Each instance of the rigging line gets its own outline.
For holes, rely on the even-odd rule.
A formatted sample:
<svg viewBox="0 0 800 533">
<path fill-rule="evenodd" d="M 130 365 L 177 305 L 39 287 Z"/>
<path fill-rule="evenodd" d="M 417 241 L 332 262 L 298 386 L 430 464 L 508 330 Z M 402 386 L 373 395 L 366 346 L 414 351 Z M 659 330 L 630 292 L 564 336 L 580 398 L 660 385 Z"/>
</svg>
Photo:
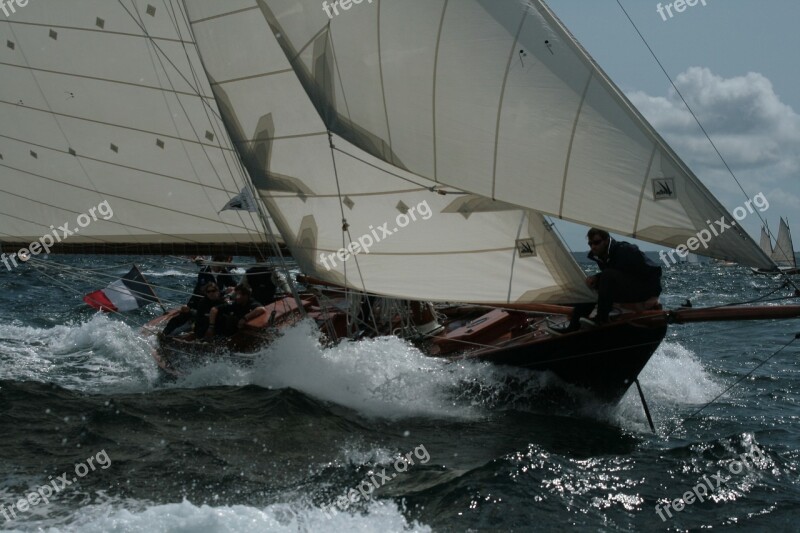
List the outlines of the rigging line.
<svg viewBox="0 0 800 533">
<path fill-rule="evenodd" d="M 115 281 L 120 279 L 125 275 L 109 274 L 58 263 L 54 264 L 35 257 L 30 257 L 27 262 L 33 264 L 40 265 L 39 268 L 44 269 L 49 269 L 69 275 L 78 280 L 94 283 L 106 283 L 99 278 L 106 278 Z M 179 289 L 175 289 L 165 286 L 152 283 L 148 280 L 146 284 L 154 288 L 190 296 L 194 295 L 194 293 Z M 163 299 L 170 303 L 179 303 L 178 300 Z M 136 291 L 130 291 L 135 293 L 144 295 L 147 293 L 139 293 Z"/>
<path fill-rule="evenodd" d="M 237 169 L 244 185 L 250 192 L 256 202 L 258 217 L 265 233 L 269 237 L 264 245 L 273 249 L 274 254 L 278 259 L 279 265 L 285 275 L 302 315 L 306 315 L 305 311 L 285 260 L 270 223 L 269 218 L 265 212 L 266 206 L 255 188 L 242 160 L 241 154 L 238 147 L 231 146 L 231 151 L 236 154 L 235 160 Z M 188 30 L 192 35 L 195 49 L 202 63 L 199 48 L 193 34 L 193 24 L 185 10 L 185 4 L 178 4 L 187 26 Z M 220 129 L 226 135 L 217 135 L 218 143 L 223 138 L 229 141 L 228 130 L 223 119 L 219 114 L 213 113 L 221 125 Z M 232 178 L 237 181 L 229 164 L 227 157 L 223 158 Z M 217 122 L 213 122 L 206 112 L 209 122 L 216 131 Z M 190 60 L 189 63 L 193 75 L 197 80 L 197 75 Z M 268 254 L 262 251 L 261 255 L 266 258 Z M 259 248 L 259 242 L 254 247 Z M 207 74 L 204 66 L 203 71 Z"/>
<path fill-rule="evenodd" d="M 37 267 L 32 265 L 32 266 L 39 274 L 52 280 L 56 284 L 69 291 L 75 292 L 82 296 L 81 291 L 62 282 L 56 278 L 38 269 Z M 136 328 L 142 328 L 148 321 L 140 323 L 128 315 L 126 315 L 119 311 L 104 308 L 104 312 L 109 313 L 114 313 L 127 320 L 123 320 L 124 323 L 132 322 L 136 324 Z"/>
<path fill-rule="evenodd" d="M 345 234 L 352 244 L 353 240 L 349 230 L 349 225 L 346 221 L 343 204 L 337 166 L 335 158 L 336 149 L 333 140 L 333 133 L 328 129 L 328 135 L 335 180 L 337 189 L 338 202 L 342 219 L 343 230 L 342 239 L 342 248 L 347 248 L 345 241 Z M 361 285 L 366 292 L 366 287 L 358 258 L 356 254 L 351 254 L 355 262 Z M 375 331 L 377 331 L 377 324 L 374 317 L 374 311 L 369 297 L 365 295 L 368 306 L 374 323 Z M 343 261 L 345 291 L 347 289 L 347 263 Z M 350 311 L 348 306 L 348 317 L 352 316 Z"/>
<path fill-rule="evenodd" d="M 146 29 L 127 8 L 124 4 L 122 0 L 117 0 L 120 6 L 127 12 L 130 17 L 143 33 L 144 36 L 148 39 L 164 58 L 166 58 L 169 63 L 193 91 L 198 96 L 202 96 L 198 88 L 194 87 L 191 82 L 187 79 L 176 65 L 172 61 L 169 57 L 161 48 L 155 40 Z M 208 105 L 204 97 L 200 99 L 203 101 L 204 105 Z"/>
<path fill-rule="evenodd" d="M 721 397 L 740 383 L 751 376 L 754 372 L 788 347 L 796 340 L 800 337 L 800 333 L 798 333 L 793 336 L 791 340 L 771 355 L 762 361 L 746 374 L 737 380 L 709 402 L 704 405 L 689 416 L 685 418 L 665 436 L 668 437 L 683 425 L 687 421 L 693 418 L 705 409 L 717 401 Z"/>
<path fill-rule="evenodd" d="M 189 164 L 196 179 L 196 183 L 200 184 L 207 201 L 213 207 L 213 203 L 209 194 L 202 182 L 197 168 L 185 145 L 181 142 L 181 147 L 186 155 L 186 159 Z M 176 101 L 188 123 L 191 125 L 192 132 L 197 140 L 201 141 L 189 114 L 180 98 L 176 96 Z M 204 145 L 200 143 L 201 148 L 207 160 L 215 175 L 220 186 L 223 190 L 227 190 Z M 161 67 L 169 85 L 175 91 L 175 86 L 167 71 L 161 56 L 157 51 L 155 54 L 157 60 Z M 146 29 L 144 22 L 137 8 L 134 6 L 136 14 L 139 18 L 138 23 L 147 37 L 149 42 L 155 47 L 154 43 Z M 148 47 L 148 51 L 153 69 L 155 74 L 161 83 L 161 74 L 158 69 L 153 58 L 153 54 Z M 228 225 L 222 222 L 218 217 L 214 220 L 222 224 L 226 233 L 233 239 L 235 238 L 233 233 Z M 177 134 L 179 134 L 180 130 L 171 111 L 170 113 L 170 119 Z M 166 94 L 163 94 L 164 102 L 168 110 L 172 107 L 167 98 Z M 244 231 L 253 243 L 256 236 L 251 236 L 249 231 Z M 245 225 L 244 221 L 240 215 L 238 215 L 241 223 Z M 187 55 L 187 60 L 191 65 L 191 60 Z M 180 71 L 179 73 L 185 80 L 186 78 Z M 208 117 L 207 111 L 205 116 Z M 169 16 L 169 10 L 167 12 Z"/>
<path fill-rule="evenodd" d="M 435 185 L 426 185 L 407 178 L 405 178 L 388 170 L 380 168 L 376 165 L 346 151 L 340 149 L 334 146 L 333 149 L 382 172 L 412 184 L 416 185 L 421 188 L 434 192 L 438 191 L 440 189 Z M 471 194 L 461 191 L 447 191 L 446 194 Z M 422 176 L 417 176 L 426 179 Z"/>
<path fill-rule="evenodd" d="M 232 180 L 236 183 L 237 179 L 234 170 L 228 160 L 226 151 L 222 149 L 223 139 L 226 144 L 226 148 L 238 156 L 238 150 L 232 146 L 227 146 L 230 139 L 224 124 L 219 124 L 219 120 L 212 120 L 205 105 L 203 110 L 210 125 L 216 136 L 217 144 L 222 152 L 224 164 Z M 200 51 L 193 33 L 191 23 L 182 3 L 178 2 L 178 7 L 184 22 L 190 34 L 197 57 L 202 62 Z M 182 46 L 191 75 L 199 88 L 202 82 L 195 68 L 185 43 Z M 181 29 L 174 9 L 175 3 L 170 1 L 172 12 L 172 19 L 178 36 L 182 39 Z M 237 167 L 244 187 L 247 187 L 248 179 L 241 166 Z M 251 235 L 251 242 L 257 250 L 260 244 L 255 236 Z M 242 212 L 237 210 L 236 215 L 243 225 L 245 216 Z M 257 223 L 255 218 L 248 210 L 250 223 L 257 227 Z M 221 178 L 209 157 L 209 162 L 212 166 L 221 184 Z M 211 88 L 212 96 L 214 93 L 213 87 Z M 163 0 L 166 6 L 167 0 Z M 168 15 L 171 9 L 167 9 Z"/>
<path fill-rule="evenodd" d="M 669 81 L 672 87 L 680 98 L 707 139 L 727 170 L 730 174 L 747 200 L 751 199 L 742 185 L 701 122 L 659 59 L 650 45 L 624 7 L 620 0 L 616 0 L 617 3 L 662 71 Z M 796 290 L 800 290 L 790 278 L 787 274 L 783 273 L 787 280 Z M 763 225 L 766 226 L 766 222 L 762 217 L 760 212 L 754 211 Z M 777 265 L 774 260 L 770 259 L 776 267 Z M 767 228 L 767 232 L 771 231 Z"/>
</svg>

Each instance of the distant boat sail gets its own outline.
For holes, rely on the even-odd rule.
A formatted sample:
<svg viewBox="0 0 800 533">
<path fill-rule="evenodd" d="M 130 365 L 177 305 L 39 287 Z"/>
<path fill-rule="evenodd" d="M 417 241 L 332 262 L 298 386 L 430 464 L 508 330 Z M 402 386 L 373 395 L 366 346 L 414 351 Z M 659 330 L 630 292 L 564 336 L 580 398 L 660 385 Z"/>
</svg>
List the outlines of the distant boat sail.
<svg viewBox="0 0 800 533">
<path fill-rule="evenodd" d="M 763 226 L 761 229 L 760 248 L 775 262 L 775 267 L 764 269 L 752 269 L 755 273 L 762 274 L 774 274 L 778 273 L 789 274 L 798 274 L 800 271 L 797 267 L 791 234 L 788 224 L 784 218 L 781 217 L 778 234 L 774 249 L 772 246 L 770 237 L 767 229 Z"/>
</svg>

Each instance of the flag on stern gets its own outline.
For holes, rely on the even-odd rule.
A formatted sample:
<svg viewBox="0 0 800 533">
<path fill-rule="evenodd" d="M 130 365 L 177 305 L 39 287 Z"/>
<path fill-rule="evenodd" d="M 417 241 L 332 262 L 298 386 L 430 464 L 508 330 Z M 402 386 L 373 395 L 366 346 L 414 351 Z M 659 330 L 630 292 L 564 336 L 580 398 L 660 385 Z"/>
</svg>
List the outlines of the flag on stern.
<svg viewBox="0 0 800 533">
<path fill-rule="evenodd" d="M 134 265 L 128 273 L 120 279 L 113 282 L 103 289 L 92 292 L 84 296 L 83 301 L 93 308 L 103 311 L 117 311 L 121 312 L 130 311 L 146 305 L 150 303 L 159 301 L 154 292 L 138 268 Z"/>
</svg>

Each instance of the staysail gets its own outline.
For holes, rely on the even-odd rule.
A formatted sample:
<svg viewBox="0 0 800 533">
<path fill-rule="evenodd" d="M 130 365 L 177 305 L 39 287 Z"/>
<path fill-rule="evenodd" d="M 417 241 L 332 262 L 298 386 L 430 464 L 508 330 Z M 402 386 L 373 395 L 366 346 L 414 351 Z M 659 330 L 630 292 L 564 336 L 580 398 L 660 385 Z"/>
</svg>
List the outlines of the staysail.
<svg viewBox="0 0 800 533">
<path fill-rule="evenodd" d="M 583 282 L 585 276 L 542 216 L 530 210 L 445 186 L 393 166 L 336 134 L 330 134 L 255 2 L 222 3 L 208 0 L 188 2 L 186 6 L 206 70 L 227 127 L 265 204 L 300 268 L 309 275 L 360 290 L 410 299 L 498 303 L 513 302 L 575 302 L 593 299 Z M 361 244 L 350 250 L 351 243 Z"/>
<path fill-rule="evenodd" d="M 771 256 L 774 262 L 780 267 L 795 267 L 796 263 L 791 235 L 788 225 L 785 220 L 781 218 L 776 244 Z"/>
<path fill-rule="evenodd" d="M 387 0 L 354 4 L 330 14 L 315 0 L 244 0 L 229 4 L 219 17 L 240 20 L 239 12 L 251 17 L 246 30 L 259 33 L 264 41 L 274 34 L 328 130 L 383 161 L 421 177 L 491 199 L 675 248 L 720 221 L 729 226 L 697 253 L 757 267 L 770 268 L 773 263 L 738 225 L 728 225 L 734 219 L 667 145 L 540 0 Z M 215 22 L 217 28 L 241 36 L 229 23 Z"/>
<path fill-rule="evenodd" d="M 62 241 L 51 247 L 53 251 L 165 253 L 251 252 L 265 243 L 265 232 L 257 216 L 245 210 L 219 212 L 248 183 L 222 123 L 178 0 L 168 2 L 84 0 L 61 1 L 45 0 L 31 2 L 0 22 L 0 195 L 0 242 L 8 253 L 55 232 Z M 69 234 L 56 229 L 65 225 Z"/>
</svg>

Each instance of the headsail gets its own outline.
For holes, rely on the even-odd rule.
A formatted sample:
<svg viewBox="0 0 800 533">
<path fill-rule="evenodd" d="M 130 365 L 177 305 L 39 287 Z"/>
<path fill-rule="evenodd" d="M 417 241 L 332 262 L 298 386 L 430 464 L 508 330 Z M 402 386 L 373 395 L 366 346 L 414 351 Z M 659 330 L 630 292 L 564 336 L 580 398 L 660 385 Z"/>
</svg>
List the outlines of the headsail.
<svg viewBox="0 0 800 533">
<path fill-rule="evenodd" d="M 60 1 L 42 0 L 29 3 L 0 24 L 0 176 L 0 239 L 6 252 L 36 240 L 66 223 L 71 233 L 51 249 L 55 251 L 205 253 L 216 250 L 243 251 L 262 245 L 266 238 L 258 217 L 245 211 L 220 211 L 247 183 L 236 154 L 228 141 L 178 0 L 164 2 L 87 0 Z M 76 218 L 105 200 L 114 216 L 96 216 L 77 232 Z"/>
<path fill-rule="evenodd" d="M 769 234 L 766 227 L 762 225 L 761 232 L 759 246 L 765 254 L 771 256 L 773 252 L 771 241 Z"/>
<path fill-rule="evenodd" d="M 785 220 L 781 217 L 778 234 L 775 247 L 772 256 L 773 261 L 780 267 L 796 267 L 796 262 L 793 247 L 793 243 L 788 225 Z"/>
<path fill-rule="evenodd" d="M 682 244 L 723 217 L 729 222 L 734 219 L 667 145 L 540 0 L 410 0 L 352 4 L 350 9 L 330 18 L 316 0 L 255 0 L 258 7 L 248 9 L 249 1 L 235 4 L 253 18 L 247 30 L 276 35 L 326 128 L 376 157 L 430 180 L 493 199 L 581 223 L 600 226 L 617 233 L 672 247 Z M 737 224 L 713 239 L 701 254 L 759 267 L 772 267 L 771 261 Z"/>
<path fill-rule="evenodd" d="M 325 125 L 268 26 L 261 10 L 252 2 L 224 3 L 198 0 L 186 4 L 195 36 L 227 127 L 255 184 L 300 268 L 309 275 L 365 291 L 411 299 L 497 303 L 514 302 L 572 302 L 589 300 L 593 297 L 583 284 L 584 274 L 540 214 L 526 209 L 451 188 L 438 187 L 437 183 L 392 166 L 335 134 L 328 136 Z M 351 242 L 370 243 L 369 247 L 344 260 L 335 256 L 340 250 L 344 258 Z M 416 220 L 405 219 L 416 209 Z"/>
</svg>

